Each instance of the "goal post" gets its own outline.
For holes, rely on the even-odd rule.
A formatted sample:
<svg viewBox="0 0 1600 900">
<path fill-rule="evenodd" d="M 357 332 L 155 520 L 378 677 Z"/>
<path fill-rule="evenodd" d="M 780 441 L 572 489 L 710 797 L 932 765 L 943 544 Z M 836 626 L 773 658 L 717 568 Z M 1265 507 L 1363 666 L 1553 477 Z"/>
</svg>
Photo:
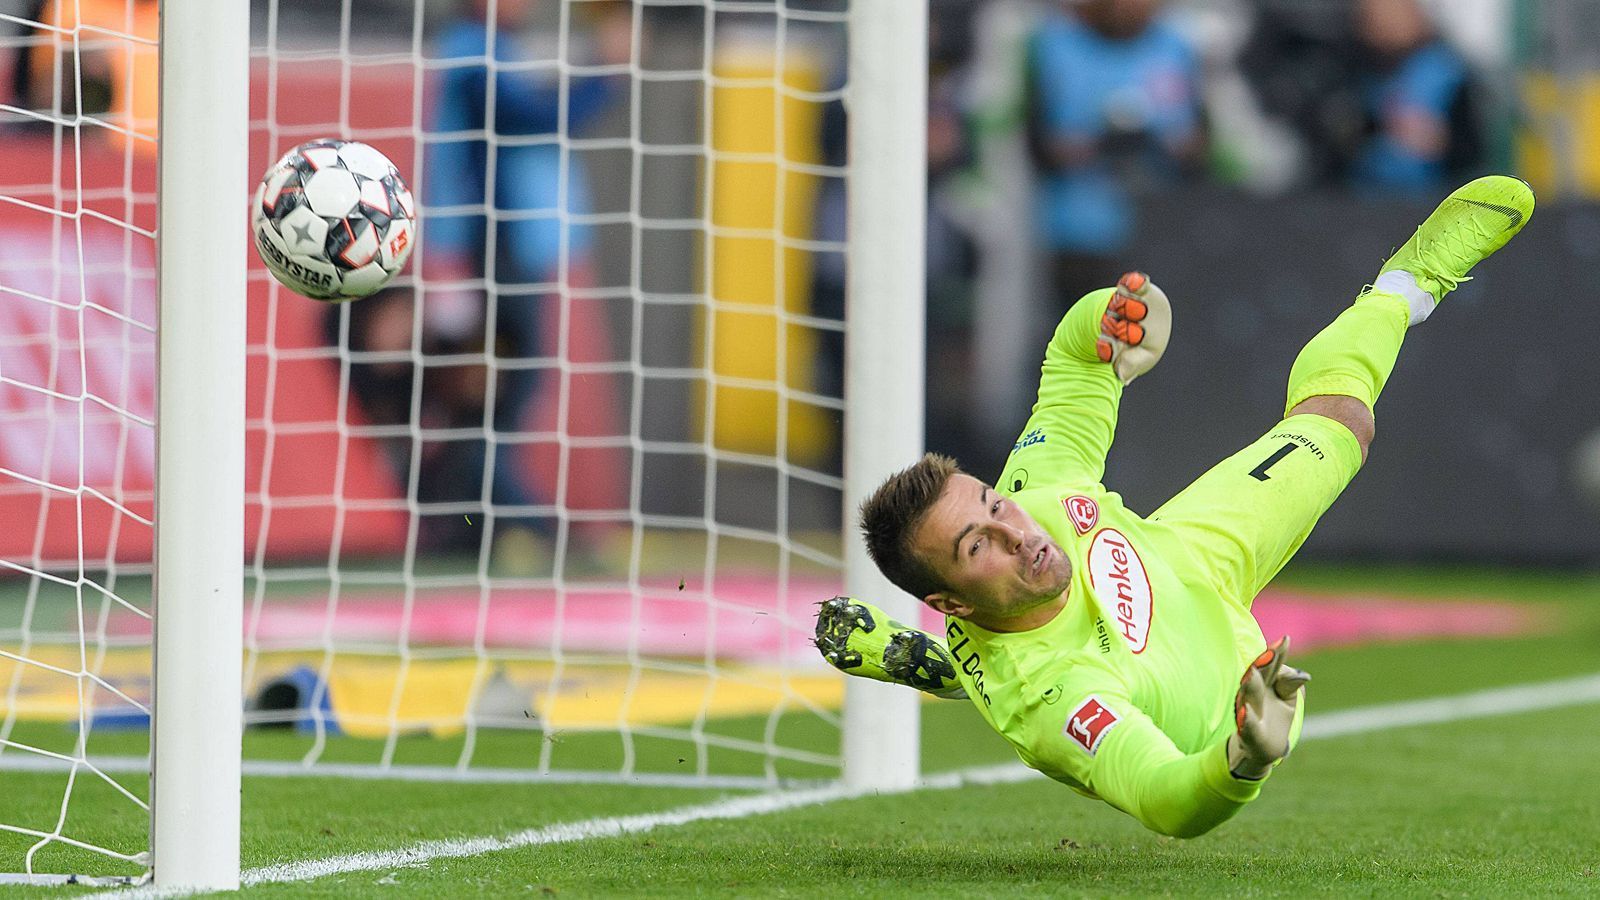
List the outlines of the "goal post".
<svg viewBox="0 0 1600 900">
<path fill-rule="evenodd" d="M 161 9 L 157 259 L 157 418 L 151 816 L 152 876 L 159 888 L 234 889 L 239 882 L 245 431 L 246 266 L 245 213 L 249 95 L 249 4 L 211 0 L 163 0 Z"/>
<path fill-rule="evenodd" d="M 887 475 L 913 462 L 923 450 L 924 376 L 927 53 L 928 8 L 924 2 L 858 2 L 851 4 L 849 67 L 850 156 L 846 346 L 845 474 L 846 586 L 850 593 L 879 602 L 885 611 L 906 623 L 918 621 L 919 603 L 887 582 L 868 557 L 855 522 L 858 505 Z M 920 764 L 919 696 L 914 692 L 862 679 L 849 679 L 846 691 L 843 730 L 844 781 L 852 787 L 905 788 L 918 780 Z"/>
</svg>

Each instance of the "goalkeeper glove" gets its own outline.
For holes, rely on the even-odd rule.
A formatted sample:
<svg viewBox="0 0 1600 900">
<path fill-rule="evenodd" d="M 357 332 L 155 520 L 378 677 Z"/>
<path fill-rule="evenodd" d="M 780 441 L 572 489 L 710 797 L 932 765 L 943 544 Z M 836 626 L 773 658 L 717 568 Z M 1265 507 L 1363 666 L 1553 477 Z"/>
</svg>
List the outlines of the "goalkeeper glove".
<svg viewBox="0 0 1600 900">
<path fill-rule="evenodd" d="M 841 595 L 819 605 L 815 645 L 829 664 L 848 674 L 904 685 L 947 699 L 960 699 L 967 696 L 956 675 L 954 658 L 948 648 L 934 635 L 895 621 L 874 605 Z"/>
<path fill-rule="evenodd" d="M 1163 291 L 1141 272 L 1130 272 L 1122 276 L 1101 320 L 1101 334 L 1095 349 L 1101 361 L 1110 363 L 1124 385 L 1153 368 L 1164 352 L 1171 334 L 1171 310 L 1169 301 Z"/>
<path fill-rule="evenodd" d="M 1303 686 L 1310 680 L 1309 674 L 1284 664 L 1290 640 L 1285 636 L 1265 650 L 1246 670 L 1235 698 L 1235 718 L 1237 731 L 1227 742 L 1229 768 L 1235 778 L 1253 781 L 1263 779 L 1290 750 L 1290 735 Z"/>
</svg>

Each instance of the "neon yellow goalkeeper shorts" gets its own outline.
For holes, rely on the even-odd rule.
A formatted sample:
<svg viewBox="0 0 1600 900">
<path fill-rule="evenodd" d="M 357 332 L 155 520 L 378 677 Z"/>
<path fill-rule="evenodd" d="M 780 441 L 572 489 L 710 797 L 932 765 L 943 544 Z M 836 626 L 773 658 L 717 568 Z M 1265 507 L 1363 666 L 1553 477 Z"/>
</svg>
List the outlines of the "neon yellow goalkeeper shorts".
<svg viewBox="0 0 1600 900">
<path fill-rule="evenodd" d="M 1248 610 L 1255 597 L 1299 549 L 1318 520 L 1361 468 L 1361 452 L 1356 438 L 1344 425 L 1322 416 L 1305 414 L 1285 419 L 1252 444 L 1217 464 L 1147 518 L 1173 558 L 1186 554 L 1197 564 L 1191 570 L 1208 579 L 1218 592 Z"/>
</svg>

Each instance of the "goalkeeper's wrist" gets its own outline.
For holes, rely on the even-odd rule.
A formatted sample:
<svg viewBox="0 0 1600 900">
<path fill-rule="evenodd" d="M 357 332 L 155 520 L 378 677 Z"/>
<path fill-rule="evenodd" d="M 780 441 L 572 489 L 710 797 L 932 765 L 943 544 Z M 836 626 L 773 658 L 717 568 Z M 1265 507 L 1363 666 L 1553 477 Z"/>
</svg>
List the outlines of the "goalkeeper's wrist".
<svg viewBox="0 0 1600 900">
<path fill-rule="evenodd" d="M 1257 782 L 1264 780 L 1271 772 L 1279 759 L 1275 758 L 1265 759 L 1251 752 L 1239 734 L 1235 733 L 1228 738 L 1225 747 L 1229 772 L 1233 778 L 1240 781 Z"/>
<path fill-rule="evenodd" d="M 1099 365 L 1103 364 L 1096 352 L 1096 343 L 1101 335 L 1101 321 L 1115 292 L 1115 287 L 1092 291 L 1077 299 L 1059 324 L 1054 339 L 1062 351 L 1077 361 Z"/>
</svg>

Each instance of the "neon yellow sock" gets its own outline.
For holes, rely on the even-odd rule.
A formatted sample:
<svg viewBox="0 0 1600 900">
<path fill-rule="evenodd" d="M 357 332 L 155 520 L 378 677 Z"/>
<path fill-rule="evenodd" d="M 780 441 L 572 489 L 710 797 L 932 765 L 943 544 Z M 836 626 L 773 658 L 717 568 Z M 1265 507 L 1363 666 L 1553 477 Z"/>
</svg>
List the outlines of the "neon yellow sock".
<svg viewBox="0 0 1600 900">
<path fill-rule="evenodd" d="M 1356 397 L 1372 409 L 1396 361 L 1410 319 L 1410 308 L 1405 299 L 1393 293 L 1371 291 L 1362 295 L 1304 347 L 1293 364 L 1289 378 L 1286 411 L 1312 396 L 1337 395 Z"/>
</svg>

